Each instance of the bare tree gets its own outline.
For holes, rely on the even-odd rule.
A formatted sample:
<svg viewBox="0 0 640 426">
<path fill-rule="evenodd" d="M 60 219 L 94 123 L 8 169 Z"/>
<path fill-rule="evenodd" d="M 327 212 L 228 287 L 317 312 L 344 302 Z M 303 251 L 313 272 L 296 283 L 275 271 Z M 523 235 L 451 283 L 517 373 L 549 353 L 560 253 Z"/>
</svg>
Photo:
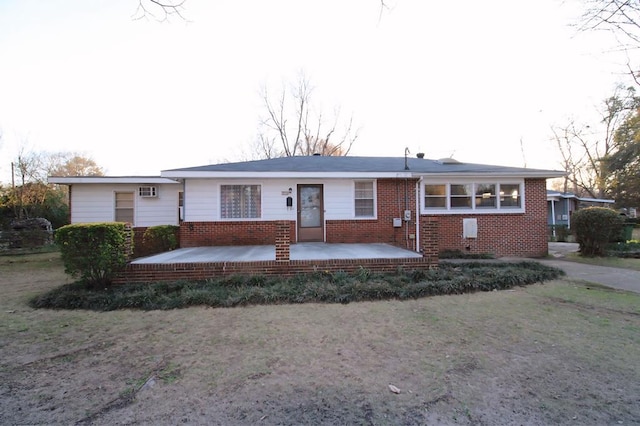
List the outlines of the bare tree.
<svg viewBox="0 0 640 426">
<path fill-rule="evenodd" d="M 620 93 L 624 90 L 619 86 L 613 95 L 605 100 L 599 127 L 576 123 L 573 119 L 567 125 L 552 127 L 553 139 L 561 156 L 561 164 L 567 175 L 564 182 L 564 189 L 566 193 L 569 189 L 575 193 L 596 198 L 605 198 L 609 179 L 609 172 L 606 159 L 619 148 L 614 134 L 621 124 L 637 107 L 639 100 L 635 95 L 635 90 L 631 87 L 626 89 L 626 93 Z"/>
<path fill-rule="evenodd" d="M 265 109 L 265 117 L 260 121 L 258 135 L 255 143 L 256 153 L 260 158 L 268 158 L 288 156 L 321 154 L 327 156 L 336 156 L 347 155 L 358 136 L 358 129 L 354 129 L 353 115 L 346 121 L 340 120 L 340 109 L 335 109 L 333 115 L 329 118 L 321 112 L 316 112 L 312 105 L 312 95 L 313 89 L 308 79 L 301 73 L 297 83 L 288 90 L 284 86 L 275 101 L 265 86 L 262 92 L 261 96 Z"/>
<path fill-rule="evenodd" d="M 579 30 L 583 31 L 588 30 L 601 30 L 614 32 L 616 36 L 622 45 L 628 45 L 630 42 L 634 48 L 640 46 L 640 3 L 636 0 L 583 0 L 586 7 Z"/>
<path fill-rule="evenodd" d="M 585 11 L 578 26 L 578 31 L 604 31 L 612 33 L 616 39 L 619 48 L 625 51 L 632 50 L 640 48 L 640 2 L 637 0 L 583 0 L 585 7 Z M 631 65 L 629 58 L 627 61 L 627 68 L 630 74 L 637 85 L 640 85 L 640 72 L 637 70 L 636 65 Z"/>
<path fill-rule="evenodd" d="M 186 21 L 186 20 L 183 14 L 186 0 L 138 0 L 138 5 L 132 19 L 137 20 L 150 17 L 158 21 L 162 22 L 170 20 L 172 17 L 176 17 Z"/>
</svg>

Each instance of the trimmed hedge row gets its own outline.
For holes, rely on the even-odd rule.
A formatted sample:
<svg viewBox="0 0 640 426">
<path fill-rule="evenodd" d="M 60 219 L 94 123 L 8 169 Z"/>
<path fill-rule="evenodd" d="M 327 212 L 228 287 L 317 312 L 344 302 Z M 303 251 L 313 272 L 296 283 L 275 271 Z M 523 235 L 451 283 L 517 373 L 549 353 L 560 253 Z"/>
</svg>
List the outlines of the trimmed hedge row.
<svg viewBox="0 0 640 426">
<path fill-rule="evenodd" d="M 147 310 L 180 308 L 198 305 L 214 307 L 231 307 L 258 304 L 307 303 L 312 302 L 335 303 L 395 299 L 412 299 L 430 296 L 506 289 L 554 279 L 564 274 L 561 270 L 533 262 L 514 263 L 478 263 L 442 264 L 438 270 L 399 272 L 395 274 L 374 274 L 364 268 L 353 274 L 342 273 L 317 273 L 289 278 L 258 276 L 236 276 L 204 281 L 125 285 L 96 290 L 89 289 L 80 283 L 66 285 L 32 299 L 29 304 L 35 308 L 72 309 L 88 309 L 102 311 L 121 309 L 140 309 Z"/>
</svg>

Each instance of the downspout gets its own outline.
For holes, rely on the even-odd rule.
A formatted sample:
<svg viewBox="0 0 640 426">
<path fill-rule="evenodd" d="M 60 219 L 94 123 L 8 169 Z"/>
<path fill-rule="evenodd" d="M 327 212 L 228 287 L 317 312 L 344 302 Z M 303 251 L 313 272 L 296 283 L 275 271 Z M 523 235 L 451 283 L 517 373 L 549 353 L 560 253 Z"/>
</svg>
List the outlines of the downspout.
<svg viewBox="0 0 640 426">
<path fill-rule="evenodd" d="M 404 206 L 405 211 L 410 209 L 409 208 L 408 189 L 408 180 L 409 179 L 405 178 L 404 184 L 404 188 L 405 208 Z M 407 219 L 406 223 L 405 238 L 405 248 L 409 248 L 410 241 L 409 238 L 409 222 Z M 404 221 L 404 211 L 403 213 L 403 223 Z"/>
<path fill-rule="evenodd" d="M 415 236 L 416 234 L 415 243 L 415 251 L 420 253 L 420 246 L 421 248 L 420 239 L 420 188 L 422 184 L 423 179 L 422 175 L 416 183 L 415 193 L 416 205 L 416 227 Z"/>
<path fill-rule="evenodd" d="M 555 237 L 556 235 L 556 231 L 555 224 L 556 226 L 555 215 L 555 200 L 551 199 L 551 203 L 552 225 L 552 236 Z"/>
</svg>

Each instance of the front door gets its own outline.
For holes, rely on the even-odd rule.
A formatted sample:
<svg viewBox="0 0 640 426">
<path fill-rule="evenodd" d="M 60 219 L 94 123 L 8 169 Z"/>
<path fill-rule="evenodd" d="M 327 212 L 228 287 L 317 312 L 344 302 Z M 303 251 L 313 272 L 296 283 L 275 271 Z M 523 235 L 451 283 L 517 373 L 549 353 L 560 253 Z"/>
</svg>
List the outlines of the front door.
<svg viewBox="0 0 640 426">
<path fill-rule="evenodd" d="M 324 221 L 323 190 L 323 185 L 319 184 L 311 185 L 298 185 L 298 216 L 297 220 L 298 226 L 297 233 L 299 242 L 324 241 Z"/>
</svg>

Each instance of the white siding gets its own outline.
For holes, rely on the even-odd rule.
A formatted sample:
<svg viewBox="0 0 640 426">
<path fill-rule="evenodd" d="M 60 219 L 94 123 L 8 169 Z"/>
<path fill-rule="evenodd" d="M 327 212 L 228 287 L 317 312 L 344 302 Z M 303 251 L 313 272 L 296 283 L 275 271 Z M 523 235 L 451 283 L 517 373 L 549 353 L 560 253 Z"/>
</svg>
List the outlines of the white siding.
<svg viewBox="0 0 640 426">
<path fill-rule="evenodd" d="M 354 219 L 354 184 L 352 179 L 332 179 L 328 180 L 306 179 L 266 179 L 262 180 L 252 179 L 187 179 L 185 186 L 185 221 L 220 221 L 220 209 L 219 205 L 221 185 L 261 185 L 262 207 L 262 215 L 261 220 L 296 220 L 297 212 L 297 184 L 324 184 L 324 194 L 325 220 Z M 289 187 L 292 191 L 293 207 L 289 210 L 286 205 Z"/>
<path fill-rule="evenodd" d="M 71 223 L 107 222 L 113 221 L 115 217 L 115 192 L 134 192 L 134 227 L 145 227 L 159 225 L 178 225 L 178 192 L 182 190 L 182 186 L 178 184 L 156 185 L 158 189 L 158 196 L 151 198 L 138 197 L 138 185 L 128 184 L 77 184 L 72 186 L 71 193 Z"/>
<path fill-rule="evenodd" d="M 217 187 L 211 180 L 205 179 L 188 179 L 185 181 L 184 204 L 184 220 L 193 222 L 204 221 L 212 221 L 217 220 L 219 216 L 218 205 L 219 195 Z"/>
</svg>

